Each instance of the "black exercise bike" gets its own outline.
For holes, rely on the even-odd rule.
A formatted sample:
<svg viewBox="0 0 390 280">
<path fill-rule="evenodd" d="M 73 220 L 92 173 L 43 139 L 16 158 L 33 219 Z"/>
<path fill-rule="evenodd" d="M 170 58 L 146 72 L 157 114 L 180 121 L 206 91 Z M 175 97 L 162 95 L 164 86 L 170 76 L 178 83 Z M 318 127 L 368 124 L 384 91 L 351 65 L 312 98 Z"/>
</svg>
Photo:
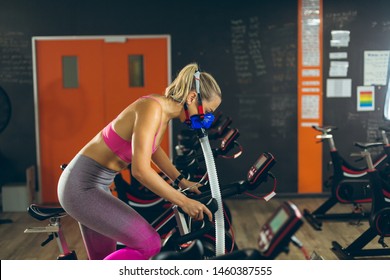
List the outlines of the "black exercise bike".
<svg viewBox="0 0 390 280">
<path fill-rule="evenodd" d="M 161 251 L 181 251 L 190 246 L 192 241 L 197 239 L 202 241 L 205 246 L 205 251 L 204 258 L 210 258 L 215 256 L 215 243 L 214 226 L 206 221 L 203 224 L 193 220 L 187 215 L 181 212 L 175 205 L 172 205 L 151 223 L 161 237 L 163 246 Z M 49 220 L 49 225 L 42 227 L 34 227 L 25 229 L 25 233 L 39 233 L 46 232 L 50 236 L 40 246 L 44 246 L 52 240 L 56 240 L 59 247 L 60 253 L 57 259 L 61 260 L 72 259 L 77 259 L 76 253 L 70 250 L 64 237 L 61 225 L 61 218 L 67 215 L 62 207 L 48 207 L 36 204 L 31 204 L 27 211 L 31 216 L 40 221 Z M 225 198 L 248 191 L 256 189 L 270 177 L 274 179 L 274 183 L 271 192 L 274 192 L 276 187 L 276 180 L 270 171 L 276 161 L 271 153 L 263 153 L 249 169 L 246 179 L 220 186 L 221 196 Z M 201 194 L 187 194 L 190 198 L 195 199 L 209 206 L 213 199 L 210 190 L 203 189 Z M 238 249 L 232 237 L 229 232 L 225 232 L 225 252 L 228 253 Z"/>
<path fill-rule="evenodd" d="M 325 184 L 330 188 L 331 192 L 329 198 L 315 210 L 311 212 L 310 210 L 304 208 L 304 216 L 312 227 L 317 230 L 321 230 L 323 221 L 335 221 L 358 220 L 367 219 L 370 215 L 370 210 L 366 211 L 362 210 L 361 203 L 372 203 L 372 198 L 367 167 L 359 168 L 355 167 L 342 157 L 336 147 L 331 132 L 338 128 L 332 126 L 314 126 L 312 128 L 322 133 L 316 137 L 321 142 L 327 141 L 329 145 L 333 173 Z M 375 159 L 373 164 L 377 169 L 381 171 L 382 176 L 388 176 L 389 172 L 390 145 L 384 145 L 384 152 Z M 338 203 L 343 204 L 349 204 L 353 205 L 353 211 L 346 213 L 329 213 L 331 209 Z M 383 141 L 388 143 L 386 134 L 382 129 L 382 134 Z"/>
<path fill-rule="evenodd" d="M 365 158 L 368 168 L 367 174 L 369 178 L 372 196 L 372 204 L 369 219 L 369 228 L 347 247 L 342 247 L 338 242 L 334 241 L 332 243 L 332 251 L 341 259 L 353 259 L 361 257 L 373 257 L 390 256 L 390 250 L 385 242 L 385 238 L 390 236 L 390 191 L 389 193 L 390 186 L 388 181 L 383 179 L 378 169 L 374 165 L 369 149 L 374 147 L 383 146 L 383 143 L 355 143 L 355 146 L 359 147 L 362 151 L 355 155 Z M 365 246 L 378 236 L 379 237 L 378 242 L 381 246 L 381 248 L 373 249 L 365 249 Z"/>
<path fill-rule="evenodd" d="M 301 242 L 294 235 L 303 224 L 303 217 L 296 205 L 289 201 L 284 201 L 267 220 L 261 228 L 258 234 L 258 249 L 242 249 L 219 256 L 213 257 L 210 259 L 217 260 L 272 260 L 277 258 L 282 253 L 288 254 L 289 250 L 289 245 L 291 242 L 296 246 L 302 250 L 306 259 L 310 258 Z M 205 246 L 201 240 L 195 240 L 190 246 L 181 252 L 173 251 L 165 251 L 160 253 L 153 257 L 154 260 L 186 260 L 195 259 L 199 260 L 204 259 L 206 253 L 205 250 Z"/>
</svg>

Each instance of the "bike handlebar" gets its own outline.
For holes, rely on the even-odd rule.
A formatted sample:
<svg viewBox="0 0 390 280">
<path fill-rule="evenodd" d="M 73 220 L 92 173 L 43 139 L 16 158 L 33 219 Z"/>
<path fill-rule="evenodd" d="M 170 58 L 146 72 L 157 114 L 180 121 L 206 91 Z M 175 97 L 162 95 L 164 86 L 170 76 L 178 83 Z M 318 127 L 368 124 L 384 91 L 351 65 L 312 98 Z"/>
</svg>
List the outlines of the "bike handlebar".
<svg viewBox="0 0 390 280">
<path fill-rule="evenodd" d="M 188 233 L 181 236 L 177 239 L 177 244 L 182 244 L 196 239 L 200 237 L 210 231 L 214 226 L 213 222 L 209 221 L 208 216 L 204 214 L 203 222 L 203 226 L 199 229 L 197 231 Z M 214 219 L 214 215 L 217 210 L 218 210 L 218 206 L 217 202 L 215 198 L 211 198 L 205 205 L 212 213 Z M 181 211 L 182 213 L 182 211 L 179 207 L 179 211 Z"/>
<path fill-rule="evenodd" d="M 221 195 L 223 199 L 237 194 L 240 194 L 247 190 L 250 186 L 249 182 L 242 180 L 240 181 L 234 182 L 229 184 L 223 185 L 220 186 Z M 196 200 L 204 204 L 208 202 L 212 196 L 211 190 L 209 188 L 208 190 L 204 190 L 201 194 L 188 194 L 187 196 L 192 199 Z"/>
</svg>

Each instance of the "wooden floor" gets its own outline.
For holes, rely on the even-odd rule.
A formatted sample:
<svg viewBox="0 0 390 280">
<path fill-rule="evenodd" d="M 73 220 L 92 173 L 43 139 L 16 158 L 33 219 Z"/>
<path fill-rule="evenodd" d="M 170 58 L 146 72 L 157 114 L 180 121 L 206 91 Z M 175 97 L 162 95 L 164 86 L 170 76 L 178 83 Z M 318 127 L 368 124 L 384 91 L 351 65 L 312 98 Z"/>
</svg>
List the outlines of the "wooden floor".
<svg viewBox="0 0 390 280">
<path fill-rule="evenodd" d="M 58 253 L 58 249 L 54 240 L 42 248 L 40 245 L 48 236 L 44 233 L 24 233 L 25 228 L 35 226 L 45 226 L 46 222 L 40 222 L 35 220 L 26 213 L 15 212 L 13 213 L 0 213 L 0 219 L 11 219 L 13 223 L 5 224 L 0 224 L 0 259 L 5 260 L 45 260 L 56 259 Z M 279 205 L 282 200 L 289 200 L 296 204 L 301 211 L 306 208 L 312 210 L 316 209 L 324 200 L 324 198 L 275 198 L 268 202 L 251 199 L 237 199 L 225 200 L 232 214 L 234 237 L 239 248 L 256 248 L 257 244 L 257 234 L 260 227 Z M 333 260 L 338 259 L 331 250 L 331 242 L 335 240 L 339 242 L 342 246 L 347 246 L 357 238 L 360 234 L 366 230 L 368 226 L 368 222 L 364 221 L 358 225 L 347 222 L 332 222 L 324 223 L 322 231 L 315 231 L 306 221 L 295 236 L 304 244 L 306 251 L 310 254 L 314 251 L 324 259 L 329 260 Z M 82 241 L 79 229 L 77 223 L 71 218 L 67 216 L 63 220 L 63 230 L 70 249 L 75 250 L 79 259 L 87 259 L 87 257 Z M 305 259 L 303 253 L 297 248 L 291 245 L 289 254 L 283 254 L 279 255 L 278 259 L 289 259 L 294 260 Z M 342 205 L 331 211 L 352 211 L 351 206 L 347 205 Z M 377 242 L 378 238 L 375 238 L 373 242 L 368 245 L 369 248 L 381 248 Z M 386 241 L 390 244 L 390 240 Z"/>
</svg>

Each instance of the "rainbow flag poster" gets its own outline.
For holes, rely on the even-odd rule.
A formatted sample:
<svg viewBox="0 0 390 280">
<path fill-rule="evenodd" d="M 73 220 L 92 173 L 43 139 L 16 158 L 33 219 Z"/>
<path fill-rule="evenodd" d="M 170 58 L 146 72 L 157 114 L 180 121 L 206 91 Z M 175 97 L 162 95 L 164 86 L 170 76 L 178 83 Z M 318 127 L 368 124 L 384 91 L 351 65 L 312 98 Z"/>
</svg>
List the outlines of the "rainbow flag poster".
<svg viewBox="0 0 390 280">
<path fill-rule="evenodd" d="M 375 87 L 373 86 L 358 86 L 357 89 L 357 111 L 374 111 L 375 109 Z"/>
</svg>

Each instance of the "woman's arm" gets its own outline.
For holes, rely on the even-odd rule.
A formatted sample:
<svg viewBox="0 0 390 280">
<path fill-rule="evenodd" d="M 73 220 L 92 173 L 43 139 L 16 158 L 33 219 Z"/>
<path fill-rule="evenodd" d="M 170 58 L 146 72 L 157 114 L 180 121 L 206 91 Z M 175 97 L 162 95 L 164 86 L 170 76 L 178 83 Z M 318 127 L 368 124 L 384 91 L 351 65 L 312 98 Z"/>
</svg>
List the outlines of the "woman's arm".
<svg viewBox="0 0 390 280">
<path fill-rule="evenodd" d="M 180 175 L 180 173 L 175 166 L 174 166 L 169 158 L 165 152 L 161 147 L 158 147 L 157 149 L 152 156 L 152 159 L 155 164 L 159 167 L 159 169 L 173 181 Z"/>
<path fill-rule="evenodd" d="M 134 177 L 154 193 L 176 205 L 177 205 L 193 218 L 199 219 L 203 219 L 203 213 L 207 214 L 210 220 L 212 219 L 212 215 L 208 208 L 200 202 L 190 199 L 180 192 L 170 186 L 151 166 L 152 152 L 154 137 L 161 120 L 161 108 L 157 102 L 142 102 L 136 110 L 136 115 L 133 128 L 132 143 L 132 157 L 131 172 Z M 163 161 L 162 165 L 166 167 L 170 165 L 166 163 L 166 159 L 170 160 L 165 153 L 165 157 L 160 155 L 157 160 Z M 174 176 L 172 167 L 168 167 L 169 171 L 167 172 L 172 172 L 171 176 Z"/>
<path fill-rule="evenodd" d="M 158 147 L 158 148 L 152 156 L 152 159 L 159 169 L 173 181 L 181 174 L 173 164 L 165 152 L 161 147 Z M 187 179 L 183 178 L 179 183 L 179 187 L 182 189 L 190 188 L 190 191 L 200 194 L 201 193 L 198 189 L 201 185 L 200 183 L 199 186 L 196 182 L 188 181 Z"/>
</svg>

